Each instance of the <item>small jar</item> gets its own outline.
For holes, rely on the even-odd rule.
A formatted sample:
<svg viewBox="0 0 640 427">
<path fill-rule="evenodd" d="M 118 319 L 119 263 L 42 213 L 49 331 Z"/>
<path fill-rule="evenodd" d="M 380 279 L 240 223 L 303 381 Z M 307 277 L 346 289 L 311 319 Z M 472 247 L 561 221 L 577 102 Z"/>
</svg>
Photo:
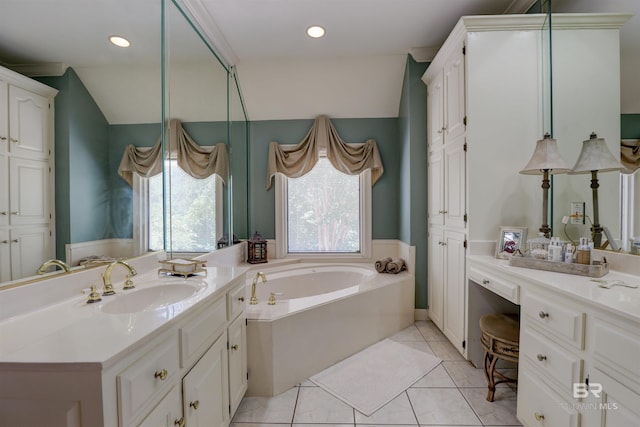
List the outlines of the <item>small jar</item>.
<svg viewBox="0 0 640 427">
<path fill-rule="evenodd" d="M 580 264 L 589 265 L 591 261 L 591 249 L 586 238 L 582 237 L 584 238 L 580 238 L 580 243 L 576 251 L 576 263 Z"/>
<path fill-rule="evenodd" d="M 539 259 L 547 259 L 549 245 L 550 243 L 550 239 L 546 238 L 543 233 L 540 232 L 536 238 L 529 239 L 528 243 L 529 253 L 532 257 Z"/>
</svg>

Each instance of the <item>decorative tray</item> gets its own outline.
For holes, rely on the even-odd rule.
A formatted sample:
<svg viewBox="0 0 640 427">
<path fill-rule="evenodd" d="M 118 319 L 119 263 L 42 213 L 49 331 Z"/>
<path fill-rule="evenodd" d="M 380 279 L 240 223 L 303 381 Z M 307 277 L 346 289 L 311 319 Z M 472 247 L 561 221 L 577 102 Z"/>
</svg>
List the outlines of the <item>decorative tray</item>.
<svg viewBox="0 0 640 427">
<path fill-rule="evenodd" d="M 562 273 L 600 278 L 609 272 L 609 266 L 604 256 L 601 261 L 594 261 L 593 265 L 560 262 L 537 259 L 526 255 L 524 256 L 512 256 L 509 260 L 509 265 L 514 266 Z"/>
<path fill-rule="evenodd" d="M 203 273 L 205 276 L 207 272 L 204 268 L 206 261 L 199 260 L 177 259 L 173 259 L 169 260 L 159 261 L 159 263 L 164 265 L 164 267 L 159 269 L 158 274 L 162 274 L 176 276 L 187 277 L 198 274 Z"/>
</svg>

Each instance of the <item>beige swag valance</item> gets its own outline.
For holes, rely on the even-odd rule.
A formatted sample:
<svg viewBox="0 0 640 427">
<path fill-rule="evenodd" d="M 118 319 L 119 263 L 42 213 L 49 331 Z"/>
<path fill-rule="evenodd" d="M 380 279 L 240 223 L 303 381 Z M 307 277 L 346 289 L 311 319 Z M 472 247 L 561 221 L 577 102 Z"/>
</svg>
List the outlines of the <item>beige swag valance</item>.
<svg viewBox="0 0 640 427">
<path fill-rule="evenodd" d="M 200 146 L 186 133 L 180 121 L 176 119 L 172 119 L 169 124 L 168 135 L 170 157 L 176 156 L 178 165 L 187 173 L 195 178 L 202 179 L 206 178 L 213 174 L 217 175 L 226 183 L 228 164 L 226 145 L 222 143 L 211 146 Z M 162 172 L 161 153 L 161 137 L 153 147 L 137 147 L 130 144 L 126 147 L 117 172 L 130 186 L 133 182 L 133 174 L 135 173 L 143 177 L 151 177 Z"/>
<path fill-rule="evenodd" d="M 631 174 L 640 168 L 640 140 L 621 140 L 621 162 L 625 169 L 621 173 L 627 173 Z"/>
<path fill-rule="evenodd" d="M 371 170 L 372 187 L 379 180 L 384 170 L 375 139 L 371 139 L 363 143 L 346 143 L 342 140 L 329 120 L 326 116 L 318 116 L 315 121 L 313 126 L 301 142 L 293 146 L 282 145 L 272 141 L 269 146 L 267 178 L 267 190 L 271 188 L 273 176 L 279 172 L 290 178 L 295 178 L 305 175 L 314 167 L 318 160 L 320 152 L 326 152 L 326 156 L 334 167 L 345 174 L 354 175 L 359 174 L 367 169 Z"/>
</svg>

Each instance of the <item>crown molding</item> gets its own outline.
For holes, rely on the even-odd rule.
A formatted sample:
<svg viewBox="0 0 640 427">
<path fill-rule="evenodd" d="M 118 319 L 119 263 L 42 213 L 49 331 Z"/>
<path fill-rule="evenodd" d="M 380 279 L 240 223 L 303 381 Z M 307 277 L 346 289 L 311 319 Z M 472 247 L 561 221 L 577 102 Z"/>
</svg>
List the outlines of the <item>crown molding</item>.
<svg viewBox="0 0 640 427">
<path fill-rule="evenodd" d="M 23 75 L 31 77 L 58 76 L 62 76 L 65 72 L 67 68 L 67 65 L 61 62 L 56 62 L 52 63 L 23 64 L 2 64 L 3 66 Z"/>
</svg>

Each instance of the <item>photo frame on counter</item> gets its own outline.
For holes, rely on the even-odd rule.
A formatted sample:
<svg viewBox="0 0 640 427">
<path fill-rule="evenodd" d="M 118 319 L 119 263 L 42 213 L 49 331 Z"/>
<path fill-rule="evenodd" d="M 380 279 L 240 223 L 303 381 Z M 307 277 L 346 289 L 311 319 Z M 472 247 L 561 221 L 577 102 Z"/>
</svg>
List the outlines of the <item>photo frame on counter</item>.
<svg viewBox="0 0 640 427">
<path fill-rule="evenodd" d="M 528 227 L 505 226 L 500 227 L 500 231 L 496 246 L 495 257 L 499 259 L 508 259 L 518 251 L 524 252 L 527 236 Z"/>
</svg>

